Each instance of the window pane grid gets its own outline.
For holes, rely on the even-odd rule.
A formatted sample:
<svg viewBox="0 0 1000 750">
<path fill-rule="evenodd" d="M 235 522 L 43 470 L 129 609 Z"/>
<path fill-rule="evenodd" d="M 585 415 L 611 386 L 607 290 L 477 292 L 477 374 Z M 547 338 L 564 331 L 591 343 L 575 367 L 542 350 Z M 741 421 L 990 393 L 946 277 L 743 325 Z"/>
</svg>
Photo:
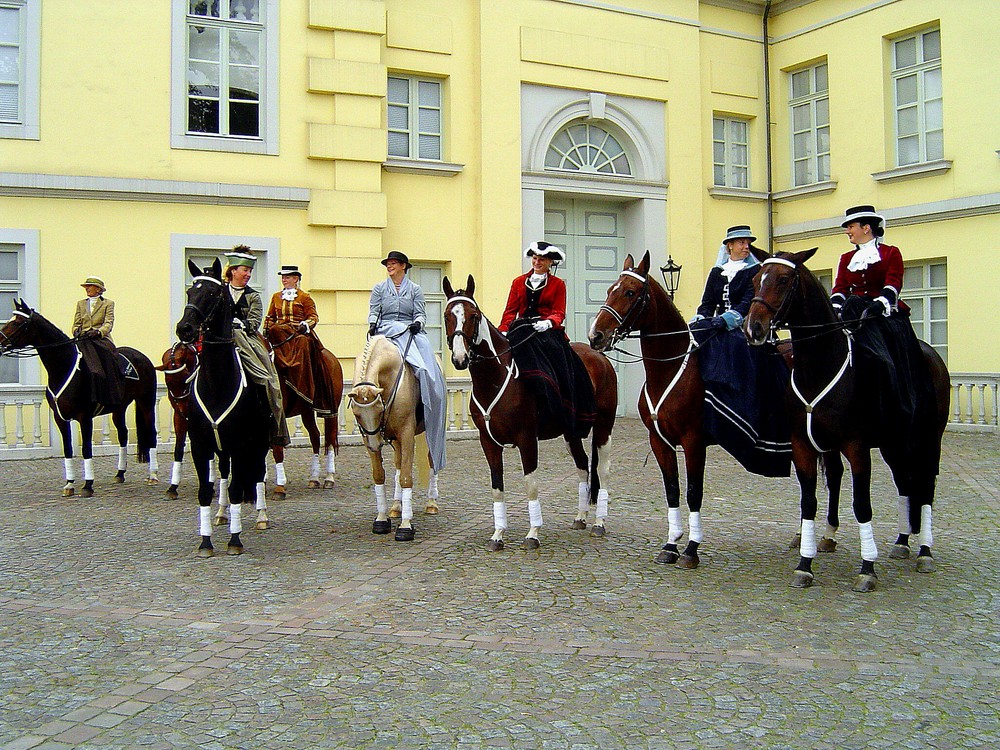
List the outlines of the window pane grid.
<svg viewBox="0 0 1000 750">
<path fill-rule="evenodd" d="M 735 118 L 718 118 L 713 118 L 713 185 L 725 187 L 749 188 L 749 121 Z"/>
<path fill-rule="evenodd" d="M 941 82 L 940 32 L 936 29 L 893 42 L 893 84 L 896 131 L 896 154 L 898 167 L 943 158 L 943 100 Z"/>
<path fill-rule="evenodd" d="M 947 265 L 939 262 L 914 265 L 907 265 L 905 269 L 902 298 L 910 308 L 911 323 L 917 336 L 929 344 L 947 361 L 948 338 L 947 333 L 948 324 L 947 311 Z"/>
<path fill-rule="evenodd" d="M 443 114 L 441 81 L 411 77 L 390 76 L 388 80 L 387 102 L 388 152 L 390 156 L 440 161 L 443 157 L 442 145 Z"/>
<path fill-rule="evenodd" d="M 632 176 L 631 167 L 626 153 L 622 145 L 612 133 L 596 125 L 588 123 L 571 123 L 558 132 L 551 140 L 545 159 L 545 168 L 550 169 L 628 177 Z"/>
<path fill-rule="evenodd" d="M 23 85 L 22 78 L 24 73 L 21 57 L 21 40 L 23 36 L 22 15 L 18 7 L 0 7 L 0 122 L 21 124 Z"/>
<path fill-rule="evenodd" d="M 791 140 L 793 185 L 798 186 L 824 181 L 830 178 L 828 71 L 825 63 L 791 73 L 789 103 L 792 127 Z"/>
</svg>

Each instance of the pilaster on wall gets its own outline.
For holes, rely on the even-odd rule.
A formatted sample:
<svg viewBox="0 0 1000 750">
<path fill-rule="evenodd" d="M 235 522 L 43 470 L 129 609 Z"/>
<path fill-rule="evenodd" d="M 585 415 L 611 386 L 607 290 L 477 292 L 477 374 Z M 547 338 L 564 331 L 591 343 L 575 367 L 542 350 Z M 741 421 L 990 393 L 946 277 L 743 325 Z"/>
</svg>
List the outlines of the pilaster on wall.
<svg viewBox="0 0 1000 750">
<path fill-rule="evenodd" d="M 319 293 L 324 320 L 338 325 L 323 336 L 332 339 L 327 345 L 336 351 L 347 353 L 361 350 L 367 324 L 358 311 L 358 320 L 337 320 L 338 295 L 350 293 L 370 269 L 373 283 L 383 276 L 377 262 L 382 253 L 381 233 L 387 222 L 387 204 L 381 181 L 381 166 L 387 156 L 386 136 L 382 121 L 383 101 L 387 93 L 387 70 L 380 57 L 386 30 L 386 8 L 383 0 L 309 0 L 308 27 L 332 34 L 333 58 L 309 57 L 307 89 L 312 95 L 329 97 L 329 120 L 307 122 L 308 158 L 330 162 L 330 189 L 312 189 L 308 218 L 310 226 L 333 228 L 334 245 L 329 252 L 311 257 L 309 276 L 312 290 Z"/>
</svg>

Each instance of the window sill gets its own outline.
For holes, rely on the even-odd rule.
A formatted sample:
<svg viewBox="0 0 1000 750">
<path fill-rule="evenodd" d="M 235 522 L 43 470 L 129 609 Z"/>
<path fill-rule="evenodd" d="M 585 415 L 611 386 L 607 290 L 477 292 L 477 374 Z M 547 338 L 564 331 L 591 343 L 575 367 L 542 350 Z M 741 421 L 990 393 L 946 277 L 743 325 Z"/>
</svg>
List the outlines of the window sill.
<svg viewBox="0 0 1000 750">
<path fill-rule="evenodd" d="M 174 134 L 171 139 L 171 147 L 175 149 L 225 152 L 247 154 L 278 155 L 277 146 L 262 138 L 245 138 L 229 136 L 186 134 Z"/>
<path fill-rule="evenodd" d="M 892 182 L 914 178 L 918 178 L 939 175 L 948 172 L 952 166 L 952 160 L 941 159 L 917 164 L 909 165 L 871 174 L 875 182 Z"/>
<path fill-rule="evenodd" d="M 837 187 L 837 182 L 832 180 L 828 180 L 801 186 L 781 191 L 773 192 L 773 199 L 776 201 L 784 201 L 817 196 L 832 193 Z"/>
<path fill-rule="evenodd" d="M 386 172 L 451 177 L 457 175 L 464 169 L 464 165 L 454 163 L 395 158 L 387 160 L 383 163 L 382 167 Z"/>
<path fill-rule="evenodd" d="M 767 200 L 767 193 L 748 189 L 717 186 L 712 186 L 708 188 L 708 194 L 714 198 L 735 200 L 750 201 L 754 202 Z"/>
</svg>

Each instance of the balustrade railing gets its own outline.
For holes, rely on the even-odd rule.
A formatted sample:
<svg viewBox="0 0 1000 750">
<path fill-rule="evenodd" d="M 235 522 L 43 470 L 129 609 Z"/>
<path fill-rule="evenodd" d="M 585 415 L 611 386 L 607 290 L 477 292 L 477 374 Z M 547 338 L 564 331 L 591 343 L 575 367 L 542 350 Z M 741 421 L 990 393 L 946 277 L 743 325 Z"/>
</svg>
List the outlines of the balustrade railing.
<svg viewBox="0 0 1000 750">
<path fill-rule="evenodd" d="M 998 408 L 998 390 L 1000 390 L 1000 375 L 972 373 L 951 373 L 952 393 L 951 398 L 951 413 L 949 419 L 949 429 L 964 431 L 985 431 L 1000 432 L 1000 426 Z"/>
</svg>

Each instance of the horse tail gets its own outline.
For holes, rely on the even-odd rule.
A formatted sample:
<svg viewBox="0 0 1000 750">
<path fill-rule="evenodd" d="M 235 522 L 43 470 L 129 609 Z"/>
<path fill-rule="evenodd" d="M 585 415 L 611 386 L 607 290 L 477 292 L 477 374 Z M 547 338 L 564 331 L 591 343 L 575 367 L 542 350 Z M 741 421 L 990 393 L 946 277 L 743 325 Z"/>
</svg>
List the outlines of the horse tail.
<svg viewBox="0 0 1000 750">
<path fill-rule="evenodd" d="M 139 391 L 135 400 L 135 416 L 137 439 L 137 453 L 136 458 L 139 463 L 150 463 L 150 452 L 156 449 L 157 439 L 155 422 L 156 412 L 156 394 L 157 388 L 156 371 L 151 361 L 144 355 L 136 350 L 131 350 L 134 364 L 139 373 Z"/>
</svg>

